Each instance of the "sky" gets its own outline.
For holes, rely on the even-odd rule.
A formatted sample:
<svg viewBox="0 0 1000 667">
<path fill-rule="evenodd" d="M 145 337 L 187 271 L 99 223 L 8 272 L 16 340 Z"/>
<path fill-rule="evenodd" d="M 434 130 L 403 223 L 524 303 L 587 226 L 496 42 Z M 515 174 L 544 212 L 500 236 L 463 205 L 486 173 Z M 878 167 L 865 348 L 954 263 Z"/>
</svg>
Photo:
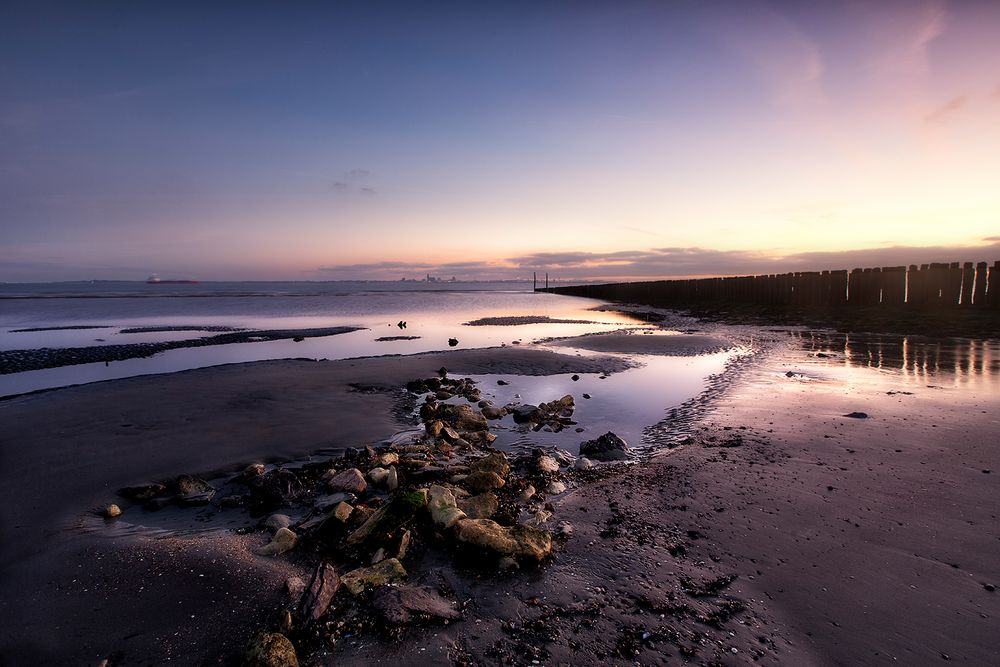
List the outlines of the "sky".
<svg viewBox="0 0 1000 667">
<path fill-rule="evenodd" d="M 1000 260 L 1000 2 L 922 0 L 832 3 L 759 1 L 418 3 L 348 2 L 8 2 L 0 4 L 0 281 L 172 278 L 334 280 L 441 276 L 474 279 L 529 277 L 534 270 L 565 279 L 617 279 L 834 269 L 943 261 Z"/>
</svg>

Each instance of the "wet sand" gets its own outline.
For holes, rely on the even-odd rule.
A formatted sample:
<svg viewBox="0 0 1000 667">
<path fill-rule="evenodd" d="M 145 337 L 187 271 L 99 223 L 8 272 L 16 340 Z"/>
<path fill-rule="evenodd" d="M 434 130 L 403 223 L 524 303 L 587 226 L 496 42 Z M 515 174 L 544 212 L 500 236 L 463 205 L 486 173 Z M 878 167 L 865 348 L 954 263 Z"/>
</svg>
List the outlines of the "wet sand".
<svg viewBox="0 0 1000 667">
<path fill-rule="evenodd" d="M 679 662 L 734 664 L 926 664 L 947 658 L 973 664 L 995 664 L 1000 657 L 995 621 L 1000 610 L 1000 568 L 996 565 L 1000 414 L 996 388 L 952 386 L 930 377 L 917 388 L 891 372 L 861 368 L 782 343 L 715 395 L 684 446 L 635 465 L 610 464 L 574 477 L 571 492 L 553 501 L 557 520 L 571 522 L 574 532 L 545 566 L 505 575 L 438 568 L 438 580 L 467 602 L 464 619 L 451 625 L 406 630 L 401 640 L 387 636 L 344 642 L 317 664 L 522 664 L 536 658 L 543 664 L 661 664 Z M 578 357 L 531 349 L 508 348 L 338 362 L 261 362 L 110 382 L 28 396 L 0 404 L 5 425 L 0 481 L 8 491 L 3 523 L 0 653 L 11 664 L 85 664 L 112 656 L 112 664 L 193 664 L 240 650 L 253 630 L 273 622 L 273 610 L 289 601 L 280 587 L 296 561 L 266 560 L 246 553 L 251 536 L 115 536 L 79 532 L 80 509 L 109 501 L 114 488 L 148 479 L 380 440 L 402 426 L 399 384 L 446 365 L 453 374 L 594 372 L 623 369 L 604 358 Z M 842 416 L 865 411 L 867 420 Z"/>
</svg>

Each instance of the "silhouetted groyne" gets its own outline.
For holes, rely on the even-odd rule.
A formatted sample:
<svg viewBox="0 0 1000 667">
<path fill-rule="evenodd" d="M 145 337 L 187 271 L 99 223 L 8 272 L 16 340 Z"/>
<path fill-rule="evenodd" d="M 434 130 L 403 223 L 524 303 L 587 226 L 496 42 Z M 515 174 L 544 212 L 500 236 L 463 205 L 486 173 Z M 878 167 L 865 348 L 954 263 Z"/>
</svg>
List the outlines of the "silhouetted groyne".
<svg viewBox="0 0 1000 667">
<path fill-rule="evenodd" d="M 874 268 L 728 277 L 561 286 L 537 290 L 561 294 L 664 307 L 690 307 L 719 303 L 810 308 L 892 307 L 918 309 L 961 308 L 966 309 L 1000 308 L 1000 260 L 989 266 L 986 262 L 944 263 Z"/>
</svg>

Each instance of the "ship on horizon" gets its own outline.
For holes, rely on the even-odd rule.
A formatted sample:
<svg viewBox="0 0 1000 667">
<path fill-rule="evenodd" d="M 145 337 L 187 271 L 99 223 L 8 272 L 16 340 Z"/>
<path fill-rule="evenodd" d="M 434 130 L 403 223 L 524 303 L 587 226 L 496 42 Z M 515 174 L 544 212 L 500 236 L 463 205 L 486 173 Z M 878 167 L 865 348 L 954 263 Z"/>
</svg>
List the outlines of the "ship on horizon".
<svg viewBox="0 0 1000 667">
<path fill-rule="evenodd" d="M 200 281 L 192 279 L 161 279 L 157 274 L 151 274 L 146 281 L 147 284 L 198 284 Z"/>
</svg>

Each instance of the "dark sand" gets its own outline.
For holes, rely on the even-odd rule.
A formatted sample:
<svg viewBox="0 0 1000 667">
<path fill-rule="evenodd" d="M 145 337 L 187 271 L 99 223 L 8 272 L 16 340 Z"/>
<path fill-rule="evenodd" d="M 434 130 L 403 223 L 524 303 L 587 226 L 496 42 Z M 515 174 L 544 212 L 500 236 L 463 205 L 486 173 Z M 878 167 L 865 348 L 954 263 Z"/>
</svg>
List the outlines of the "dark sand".
<svg viewBox="0 0 1000 667">
<path fill-rule="evenodd" d="M 948 659 L 982 665 L 1000 663 L 1000 595 L 983 584 L 1000 585 L 998 503 L 1000 407 L 995 388 L 906 388 L 912 395 L 894 394 L 894 375 L 779 347 L 713 400 L 689 444 L 634 466 L 619 465 L 580 475 L 574 490 L 553 503 L 557 521 L 571 521 L 574 531 L 546 566 L 505 576 L 439 568 L 439 580 L 468 602 L 462 622 L 406 631 L 400 640 L 344 642 L 317 664 L 445 664 L 471 658 L 474 663 L 673 664 L 687 659 L 696 664 L 929 664 Z M 0 404 L 5 426 L 0 482 L 7 489 L 2 546 L 0 653 L 9 664 L 92 664 L 113 655 L 123 664 L 193 664 L 238 650 L 286 599 L 280 587 L 295 561 L 247 555 L 262 536 L 124 536 L 107 530 L 85 533 L 60 527 L 95 523 L 80 519 L 81 509 L 112 500 L 113 488 L 153 477 L 200 471 L 272 456 L 297 456 L 325 447 L 370 443 L 400 428 L 395 385 L 446 365 L 455 374 L 619 371 L 606 358 L 573 358 L 523 347 L 337 362 L 264 362 L 124 380 L 38 394 Z M 852 411 L 867 412 L 868 420 L 842 417 Z"/>
<path fill-rule="evenodd" d="M 506 348 L 326 362 L 278 361 L 239 364 L 91 384 L 19 397 L 0 403 L 0 418 L 5 426 L 0 437 L 0 485 L 5 493 L 0 534 L 0 599 L 4 620 L 0 627 L 0 654 L 7 664 L 94 664 L 117 651 L 125 651 L 128 664 L 158 664 L 170 657 L 178 664 L 197 664 L 221 636 L 219 655 L 245 643 L 252 628 L 261 624 L 261 611 L 278 605 L 284 575 L 270 560 L 252 556 L 217 539 L 119 537 L 79 534 L 90 511 L 116 500 L 116 488 L 177 475 L 240 467 L 248 462 L 305 456 L 320 449 L 370 445 L 405 427 L 400 411 L 401 387 L 411 378 L 431 376 L 445 363 L 455 374 L 530 374 L 581 373 L 623 370 L 629 366 L 619 359 L 571 357 L 529 348 Z"/>
</svg>

